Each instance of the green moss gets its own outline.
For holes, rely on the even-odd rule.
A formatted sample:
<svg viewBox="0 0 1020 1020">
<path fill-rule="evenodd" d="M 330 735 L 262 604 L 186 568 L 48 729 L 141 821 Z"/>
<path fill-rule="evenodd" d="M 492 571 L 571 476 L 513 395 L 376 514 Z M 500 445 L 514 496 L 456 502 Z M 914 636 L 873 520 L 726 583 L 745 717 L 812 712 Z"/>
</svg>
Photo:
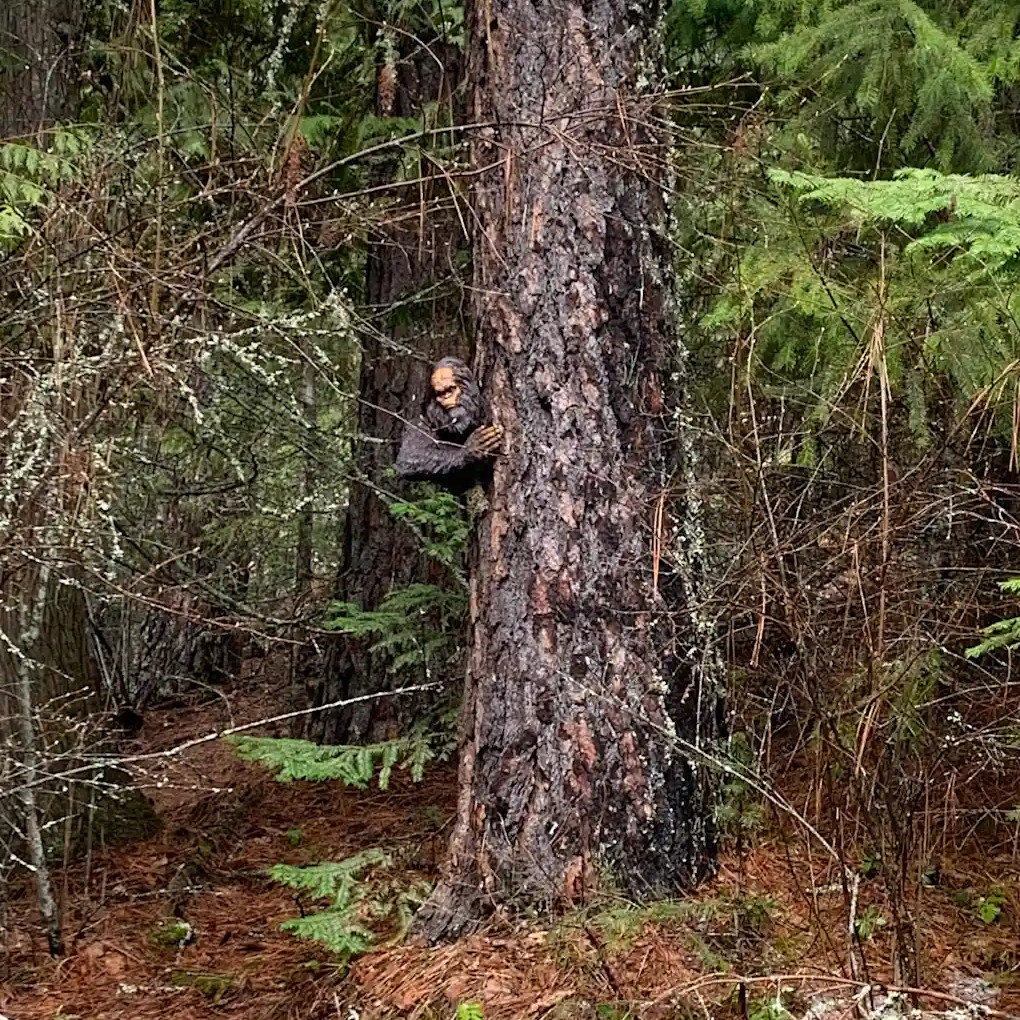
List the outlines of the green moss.
<svg viewBox="0 0 1020 1020">
<path fill-rule="evenodd" d="M 93 824 L 104 843 L 136 842 L 145 839 L 157 832 L 162 824 L 151 801 L 140 792 L 130 788 L 121 788 L 114 794 L 103 798 L 97 803 L 94 811 Z"/>
<path fill-rule="evenodd" d="M 148 940 L 152 945 L 160 947 L 182 947 L 195 939 L 195 931 L 188 922 L 174 918 L 170 918 L 162 921 L 159 926 L 148 934 Z"/>
<path fill-rule="evenodd" d="M 179 987 L 190 987 L 195 989 L 214 1004 L 218 1004 L 224 995 L 235 984 L 232 975 L 188 971 L 184 970 L 174 970 L 170 979 L 172 984 Z"/>
</svg>

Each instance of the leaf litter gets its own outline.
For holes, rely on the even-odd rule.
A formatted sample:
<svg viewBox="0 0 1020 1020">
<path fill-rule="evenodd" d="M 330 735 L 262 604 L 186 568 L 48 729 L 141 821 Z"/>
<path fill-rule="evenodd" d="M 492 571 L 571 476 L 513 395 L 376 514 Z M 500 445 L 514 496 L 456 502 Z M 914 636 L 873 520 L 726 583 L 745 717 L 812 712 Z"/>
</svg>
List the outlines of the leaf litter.
<svg viewBox="0 0 1020 1020">
<path fill-rule="evenodd" d="M 642 907 L 616 898 L 556 917 L 494 918 L 481 930 L 450 945 L 428 946 L 396 934 L 348 966 L 339 966 L 322 946 L 281 932 L 280 924 L 313 906 L 267 878 L 271 866 L 337 860 L 376 846 L 397 855 L 407 866 L 433 879 L 441 862 L 455 805 L 455 769 L 434 768 L 419 787 L 400 774 L 385 792 L 345 790 L 339 783 L 275 783 L 260 766 L 240 760 L 223 742 L 213 741 L 157 762 L 137 777 L 163 820 L 162 830 L 142 843 L 102 847 L 55 875 L 62 894 L 68 952 L 60 961 L 49 958 L 28 885 L 12 891 L 5 952 L 0 957 L 0 1014 L 14 1020 L 165 1020 L 165 1016 L 361 1020 L 454 1018 L 460 1005 L 477 1002 L 486 1020 L 749 1017 L 753 1020 L 978 1016 L 1020 1014 L 1017 860 L 1009 854 L 943 863 L 943 873 L 982 874 L 987 885 L 1004 889 L 1002 924 L 986 924 L 955 902 L 949 889 L 929 889 L 922 924 L 926 985 L 943 997 L 889 996 L 881 986 L 892 981 L 892 935 L 879 927 L 864 947 L 867 976 L 850 976 L 846 939 L 846 906 L 837 869 L 794 836 L 762 838 L 749 850 L 724 854 L 717 877 L 683 902 Z M 285 695 L 285 682 L 260 676 L 241 679 L 211 702 L 170 706 L 149 712 L 132 751 L 162 751 L 217 727 L 271 716 Z M 881 895 L 875 891 L 867 904 L 881 912 Z"/>
</svg>

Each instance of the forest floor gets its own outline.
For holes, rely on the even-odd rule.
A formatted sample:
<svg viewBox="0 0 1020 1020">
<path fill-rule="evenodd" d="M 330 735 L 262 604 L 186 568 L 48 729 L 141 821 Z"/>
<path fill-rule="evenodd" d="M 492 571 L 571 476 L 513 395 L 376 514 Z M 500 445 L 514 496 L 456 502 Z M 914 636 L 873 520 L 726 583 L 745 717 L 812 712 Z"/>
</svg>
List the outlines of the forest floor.
<svg viewBox="0 0 1020 1020">
<path fill-rule="evenodd" d="M 886 1000 L 855 981 L 847 958 L 847 902 L 838 869 L 788 825 L 772 822 L 747 851 L 726 851 L 717 877 L 683 902 L 642 907 L 612 899 L 566 916 L 497 922 L 458 943 L 432 948 L 401 939 L 390 926 L 374 951 L 342 966 L 323 947 L 280 930 L 280 923 L 316 906 L 267 878 L 271 865 L 336 861 L 367 848 L 382 847 L 395 862 L 375 888 L 380 898 L 432 878 L 443 855 L 454 808 L 453 769 L 434 768 L 419 787 L 399 774 L 387 790 L 346 790 L 338 783 L 276 783 L 261 766 L 240 761 L 222 740 L 198 744 L 181 754 L 159 757 L 166 750 L 221 727 L 273 716 L 287 700 L 281 681 L 257 671 L 206 701 L 151 710 L 127 752 L 157 754 L 134 768 L 163 823 L 159 833 L 139 843 L 104 847 L 55 874 L 64 910 L 67 953 L 57 961 L 48 956 L 29 890 L 13 891 L 6 946 L 0 946 L 0 1020 L 145 1020 L 163 1016 L 362 1020 L 403 1017 L 430 1020 L 483 1015 L 487 1020 L 739 1017 L 761 1020 L 850 1018 Z M 925 987 L 938 994 L 917 1001 L 945 1016 L 978 1015 L 962 1008 L 964 1002 L 984 1002 L 993 1015 L 1020 1015 L 1020 858 L 1008 848 L 943 862 L 938 883 L 926 891 L 919 930 Z M 865 941 L 854 971 L 861 982 L 891 981 L 891 914 L 876 881 L 862 882 L 856 912 Z M 981 920 L 978 907 L 991 895 L 999 897 L 994 921 Z"/>
</svg>

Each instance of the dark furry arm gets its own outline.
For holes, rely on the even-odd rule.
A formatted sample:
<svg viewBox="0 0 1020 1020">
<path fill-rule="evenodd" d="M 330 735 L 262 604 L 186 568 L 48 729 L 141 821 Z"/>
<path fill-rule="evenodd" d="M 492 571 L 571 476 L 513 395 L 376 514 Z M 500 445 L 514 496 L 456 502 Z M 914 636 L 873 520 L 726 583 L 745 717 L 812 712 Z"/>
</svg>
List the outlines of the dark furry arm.
<svg viewBox="0 0 1020 1020">
<path fill-rule="evenodd" d="M 405 427 L 396 463 L 396 470 L 399 477 L 409 481 L 426 481 L 439 480 L 462 471 L 479 459 L 470 447 L 437 440 L 424 423 Z"/>
</svg>

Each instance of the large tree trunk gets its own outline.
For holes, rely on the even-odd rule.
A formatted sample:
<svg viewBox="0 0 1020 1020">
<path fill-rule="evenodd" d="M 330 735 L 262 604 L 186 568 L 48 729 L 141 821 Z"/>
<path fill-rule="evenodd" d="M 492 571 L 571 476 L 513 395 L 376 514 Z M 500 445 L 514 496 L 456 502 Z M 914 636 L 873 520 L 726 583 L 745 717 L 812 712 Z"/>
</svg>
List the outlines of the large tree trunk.
<svg viewBox="0 0 1020 1020">
<path fill-rule="evenodd" d="M 0 6 L 0 138 L 32 134 L 57 122 L 74 116 L 77 108 L 78 69 L 82 25 L 81 6 L 78 0 L 5 0 Z"/>
<path fill-rule="evenodd" d="M 393 498 L 409 498 L 409 488 L 392 478 L 392 467 L 405 420 L 415 416 L 428 383 L 431 364 L 444 355 L 465 356 L 466 339 L 460 314 L 461 294 L 457 277 L 458 253 L 466 244 L 447 178 L 437 172 L 430 186 L 408 188 L 392 206 L 391 221 L 369 250 L 366 271 L 367 302 L 375 330 L 364 340 L 356 447 L 356 472 L 344 524 L 344 545 L 335 598 L 371 611 L 393 590 L 415 582 L 450 583 L 445 571 L 422 557 L 419 537 L 387 509 Z M 388 655 L 370 653 L 370 641 L 341 636 L 327 643 L 320 665 L 311 665 L 312 702 L 322 704 L 422 681 L 422 675 L 392 675 Z M 428 51 L 400 64 L 395 96 L 383 97 L 383 113 L 419 117 L 430 103 L 452 103 L 459 67 L 455 48 L 433 41 Z M 413 718 L 420 704 L 385 698 L 310 716 L 306 733 L 318 741 L 359 743 L 391 736 Z M 386 166 L 390 179 L 396 167 Z M 399 301 L 406 306 L 394 312 Z"/>
<path fill-rule="evenodd" d="M 655 26 L 627 0 L 507 0 L 498 6 L 476 2 L 472 22 L 473 122 L 501 126 L 480 136 L 474 167 L 489 169 L 476 185 L 475 297 L 482 382 L 494 420 L 507 430 L 506 452 L 497 463 L 489 513 L 480 526 L 472 576 L 471 637 L 463 733 L 458 816 L 444 879 L 422 914 L 423 929 L 431 938 L 456 934 L 494 904 L 550 906 L 584 901 L 606 879 L 636 896 L 688 886 L 712 868 L 711 779 L 703 757 L 717 732 L 719 694 L 703 632 L 695 624 L 690 565 L 683 546 L 693 506 L 676 506 L 687 476 L 664 410 L 662 376 L 682 377 L 682 360 L 667 327 L 662 192 L 667 147 L 651 131 L 665 113 L 636 91 L 642 45 L 655 37 Z"/>
</svg>

